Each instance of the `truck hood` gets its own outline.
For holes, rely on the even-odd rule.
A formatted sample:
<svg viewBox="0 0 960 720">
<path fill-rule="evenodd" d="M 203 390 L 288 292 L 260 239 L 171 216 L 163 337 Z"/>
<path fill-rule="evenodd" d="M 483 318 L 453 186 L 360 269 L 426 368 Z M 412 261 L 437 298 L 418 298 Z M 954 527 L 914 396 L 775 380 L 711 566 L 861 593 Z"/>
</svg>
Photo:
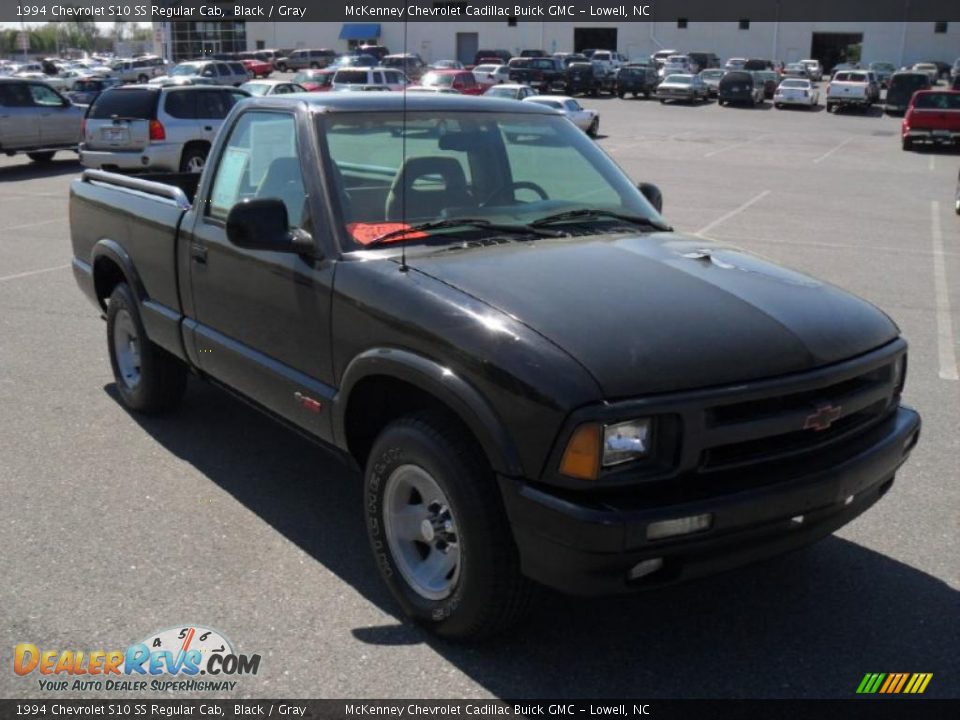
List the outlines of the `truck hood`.
<svg viewBox="0 0 960 720">
<path fill-rule="evenodd" d="M 877 348 L 899 336 L 896 325 L 874 306 L 837 288 L 738 251 L 670 233 L 639 236 L 608 236 L 513 243 L 482 249 L 451 249 L 407 260 L 412 268 L 474 297 L 516 319 L 566 351 L 595 378 L 607 399 L 720 385 L 804 371 L 847 359 Z"/>
</svg>

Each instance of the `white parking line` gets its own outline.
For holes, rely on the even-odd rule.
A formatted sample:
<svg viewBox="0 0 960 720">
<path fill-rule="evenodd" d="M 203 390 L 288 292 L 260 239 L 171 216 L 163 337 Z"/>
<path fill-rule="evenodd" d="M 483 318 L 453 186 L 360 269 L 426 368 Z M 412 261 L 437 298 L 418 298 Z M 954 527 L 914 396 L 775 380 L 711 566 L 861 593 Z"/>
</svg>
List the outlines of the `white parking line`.
<svg viewBox="0 0 960 720">
<path fill-rule="evenodd" d="M 935 168 L 935 155 L 930 155 L 929 158 L 929 170 L 934 172 Z"/>
<path fill-rule="evenodd" d="M 708 158 L 727 151 L 747 146 L 759 141 L 764 136 L 760 135 L 751 139 L 750 140 L 721 147 L 705 154 L 704 157 Z"/>
<path fill-rule="evenodd" d="M 836 152 L 853 140 L 853 137 L 848 137 L 833 148 L 813 160 L 813 163 L 817 164 L 829 157 Z"/>
<path fill-rule="evenodd" d="M 69 268 L 71 265 L 63 265 L 31 271 L 5 276 L 0 276 L 0 282 L 3 282 L 31 276 L 55 271 Z"/>
<path fill-rule="evenodd" d="M 59 222 L 63 222 L 66 218 L 55 218 L 31 223 L 23 224 L 7 228 L 3 228 L 6 232 L 40 226 Z"/>
<path fill-rule="evenodd" d="M 931 201 L 931 210 L 934 277 L 936 302 L 936 311 L 939 363 L 940 367 L 939 374 L 940 379 L 957 381 L 959 379 L 954 336 L 953 332 L 946 271 L 944 259 L 943 238 L 940 221 L 940 201 Z"/>
<path fill-rule="evenodd" d="M 748 208 L 768 195 L 771 190 L 764 190 L 752 198 L 731 211 L 725 214 L 713 221 L 694 233 L 696 235 L 703 235 L 722 223 L 730 219 Z"/>
</svg>

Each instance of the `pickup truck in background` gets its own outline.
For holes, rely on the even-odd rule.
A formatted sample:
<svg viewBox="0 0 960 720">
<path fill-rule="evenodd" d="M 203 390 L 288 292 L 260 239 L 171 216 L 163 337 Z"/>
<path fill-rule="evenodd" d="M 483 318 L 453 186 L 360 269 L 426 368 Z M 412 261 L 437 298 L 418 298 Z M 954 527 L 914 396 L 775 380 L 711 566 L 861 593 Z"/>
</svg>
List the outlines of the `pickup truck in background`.
<svg viewBox="0 0 960 720">
<path fill-rule="evenodd" d="M 566 74 L 565 67 L 562 60 L 548 57 L 540 57 L 536 58 L 523 58 L 511 60 L 509 67 L 509 81 L 513 83 L 526 84 L 542 93 L 546 93 L 552 90 L 562 90 L 565 82 Z"/>
<path fill-rule="evenodd" d="M 917 143 L 954 145 L 960 142 L 960 91 L 948 90 L 921 90 L 914 93 L 911 99 L 901 126 L 902 149 L 906 151 L 912 150 Z"/>
<path fill-rule="evenodd" d="M 545 106 L 451 95 L 407 96 L 391 93 L 331 93 L 253 98 L 236 104 L 219 132 L 202 174 L 126 176 L 90 169 L 72 183 L 69 208 L 74 273 L 83 292 L 106 320 L 107 348 L 120 401 L 133 413 L 173 410 L 185 392 L 188 373 L 222 387 L 355 464 L 363 472 L 365 525 L 380 574 L 406 614 L 442 636 L 468 639 L 500 632 L 520 620 L 538 583 L 576 594 L 618 593 L 662 586 L 779 554 L 828 535 L 865 511 L 887 492 L 920 436 L 920 417 L 901 403 L 908 349 L 894 322 L 875 307 L 830 285 L 729 248 L 674 232 L 661 216 L 661 195 L 652 184 L 634 185 L 602 150 L 566 119 Z"/>
<path fill-rule="evenodd" d="M 827 85 L 826 92 L 826 108 L 827 112 L 854 107 L 863 111 L 868 110 L 874 101 L 874 94 L 869 74 L 865 71 L 849 70 L 844 70 L 836 73 Z"/>
</svg>

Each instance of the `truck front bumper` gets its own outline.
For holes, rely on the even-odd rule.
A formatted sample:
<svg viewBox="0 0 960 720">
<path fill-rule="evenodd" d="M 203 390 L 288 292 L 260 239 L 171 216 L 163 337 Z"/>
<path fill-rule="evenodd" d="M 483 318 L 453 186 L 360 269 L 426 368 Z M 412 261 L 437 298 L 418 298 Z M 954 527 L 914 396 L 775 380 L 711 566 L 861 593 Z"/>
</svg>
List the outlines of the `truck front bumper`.
<svg viewBox="0 0 960 720">
<path fill-rule="evenodd" d="M 581 504 L 522 481 L 500 476 L 499 481 L 525 575 L 557 590 L 578 595 L 611 594 L 665 585 L 738 567 L 804 546 L 835 531 L 869 508 L 891 487 L 897 469 L 904 463 L 919 437 L 921 420 L 915 411 L 901 406 L 893 415 L 867 432 L 843 461 L 813 470 L 799 469 L 757 488 L 682 504 L 615 508 L 603 503 Z M 647 539 L 650 524 L 711 514 L 710 528 L 696 533 L 655 540 Z"/>
</svg>

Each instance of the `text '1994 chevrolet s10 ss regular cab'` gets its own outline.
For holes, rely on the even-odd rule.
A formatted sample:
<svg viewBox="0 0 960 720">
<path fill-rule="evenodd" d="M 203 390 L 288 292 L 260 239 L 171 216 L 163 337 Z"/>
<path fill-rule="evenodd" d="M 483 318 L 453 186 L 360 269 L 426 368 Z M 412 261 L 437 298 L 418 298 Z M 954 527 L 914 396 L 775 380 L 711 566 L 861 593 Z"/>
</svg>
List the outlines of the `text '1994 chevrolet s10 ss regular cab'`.
<svg viewBox="0 0 960 720">
<path fill-rule="evenodd" d="M 636 185 L 582 132 L 549 108 L 506 100 L 377 94 L 256 98 L 239 102 L 223 125 L 201 176 L 128 177 L 90 170 L 71 185 L 70 214 L 75 273 L 81 287 L 106 317 L 109 352 L 120 398 L 134 412 L 172 409 L 183 394 L 188 371 L 216 383 L 355 462 L 364 472 L 366 526 L 379 571 L 407 614 L 444 636 L 465 638 L 492 634 L 518 621 L 538 584 L 577 594 L 613 593 L 662 585 L 772 556 L 829 534 L 868 508 L 885 493 L 919 437 L 920 417 L 900 403 L 907 348 L 892 320 L 869 304 L 829 285 L 738 252 L 674 233 L 660 215 L 660 194 L 652 185 Z"/>
</svg>

